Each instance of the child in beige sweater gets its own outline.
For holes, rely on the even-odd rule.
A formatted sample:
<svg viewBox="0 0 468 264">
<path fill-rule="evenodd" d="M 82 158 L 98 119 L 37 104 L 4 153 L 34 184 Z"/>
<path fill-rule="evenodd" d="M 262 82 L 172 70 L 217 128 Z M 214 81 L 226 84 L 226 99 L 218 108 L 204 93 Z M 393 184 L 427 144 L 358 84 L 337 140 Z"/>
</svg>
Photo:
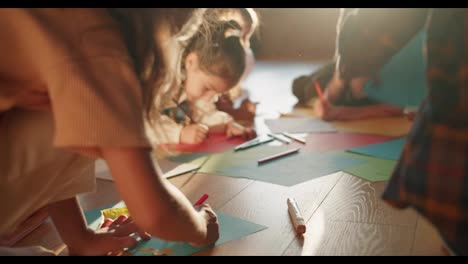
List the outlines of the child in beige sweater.
<svg viewBox="0 0 468 264">
<path fill-rule="evenodd" d="M 78 255 L 102 255 L 134 246 L 136 241 L 130 234 L 139 231 L 143 238 L 148 238 L 141 229 L 163 240 L 183 241 L 202 246 L 213 243 L 220 236 L 216 215 L 207 204 L 197 211 L 181 192 L 160 175 L 150 157 L 150 144 L 145 136 L 143 110 L 151 107 L 145 99 L 152 99 L 152 85 L 160 79 L 164 67 L 160 36 L 153 38 L 154 32 L 160 32 L 163 25 L 171 25 L 173 30 L 180 28 L 182 23 L 192 23 L 192 9 L 70 9 L 48 8 L 44 9 L 0 9 L 0 104 L 0 201 L 0 236 L 9 234 L 34 212 L 42 208 L 46 208 L 70 253 Z M 130 219 L 98 232 L 88 229 L 76 195 L 95 190 L 94 161 L 88 157 L 104 159 L 109 167 L 118 191 L 132 215 Z M 53 254 L 43 248 L 19 249 L 0 247 L 0 255 Z"/>
<path fill-rule="evenodd" d="M 251 138 L 255 136 L 255 130 L 238 125 L 229 114 L 217 110 L 213 103 L 207 106 L 204 101 L 214 101 L 218 95 L 227 91 L 238 84 L 245 70 L 245 51 L 240 39 L 240 26 L 234 21 L 216 21 L 208 35 L 203 28 L 188 39 L 174 38 L 166 45 L 171 61 L 167 78 L 155 103 L 161 111 L 155 114 L 148 124 L 148 132 L 153 144 L 177 143 L 198 144 L 205 140 L 209 132 L 218 133 L 224 133 L 229 136 L 242 136 L 246 138 Z"/>
</svg>

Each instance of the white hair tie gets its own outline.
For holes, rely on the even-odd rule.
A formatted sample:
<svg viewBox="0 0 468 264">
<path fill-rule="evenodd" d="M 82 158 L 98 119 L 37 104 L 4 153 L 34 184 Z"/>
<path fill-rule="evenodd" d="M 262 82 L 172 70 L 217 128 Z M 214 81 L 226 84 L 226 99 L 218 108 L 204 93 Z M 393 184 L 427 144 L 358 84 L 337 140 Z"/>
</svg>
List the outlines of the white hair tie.
<svg viewBox="0 0 468 264">
<path fill-rule="evenodd" d="M 225 31 L 224 36 L 226 38 L 233 36 L 238 37 L 240 38 L 241 36 L 241 31 L 237 29 L 229 29 Z"/>
</svg>

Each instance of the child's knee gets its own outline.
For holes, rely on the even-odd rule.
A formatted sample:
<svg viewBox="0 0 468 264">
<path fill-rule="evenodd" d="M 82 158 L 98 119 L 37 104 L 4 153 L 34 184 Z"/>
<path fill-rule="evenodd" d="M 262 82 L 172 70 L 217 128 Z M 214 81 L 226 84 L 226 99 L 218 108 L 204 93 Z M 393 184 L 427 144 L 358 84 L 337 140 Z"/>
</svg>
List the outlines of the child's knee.
<svg viewBox="0 0 468 264">
<path fill-rule="evenodd" d="M 3 256 L 56 256 L 56 254 L 52 251 L 45 248 L 41 246 L 33 246 L 29 247 L 15 247 L 17 248 L 9 247 L 0 247 L 0 255 Z"/>
</svg>

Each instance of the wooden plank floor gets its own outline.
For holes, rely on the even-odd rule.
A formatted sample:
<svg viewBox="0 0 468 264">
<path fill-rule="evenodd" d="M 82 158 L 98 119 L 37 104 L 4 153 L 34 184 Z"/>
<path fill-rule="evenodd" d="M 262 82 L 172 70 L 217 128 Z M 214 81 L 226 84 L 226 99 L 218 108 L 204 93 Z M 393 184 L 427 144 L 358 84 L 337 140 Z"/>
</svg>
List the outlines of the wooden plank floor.
<svg viewBox="0 0 468 264">
<path fill-rule="evenodd" d="M 261 182 L 206 174 L 186 175 L 174 178 L 176 186 L 180 187 L 190 200 L 194 201 L 204 193 L 210 193 L 209 202 L 216 210 L 260 224 L 268 226 L 268 229 L 235 241 L 228 242 L 208 251 L 201 252 L 195 255 L 442 255 L 441 243 L 433 227 L 411 210 L 397 211 L 384 204 L 379 198 L 384 186 L 384 182 L 370 183 L 348 174 L 339 172 L 294 186 L 288 187 Z M 81 195 L 80 200 L 85 210 L 116 203 L 120 200 L 112 182 L 98 180 L 98 191 L 93 194 Z M 52 249 L 59 250 L 64 254 L 62 243 L 52 223 L 49 221 L 20 242 L 17 246 L 40 244 Z M 295 234 L 287 212 L 286 197 L 295 197 L 307 221 L 307 234 L 301 238 Z"/>
<path fill-rule="evenodd" d="M 441 242 L 434 228 L 412 210 L 395 210 L 384 203 L 380 198 L 385 186 L 385 182 L 371 183 L 343 172 L 339 172 L 289 187 L 243 179 L 204 174 L 189 174 L 173 178 L 170 181 L 182 190 L 193 203 L 204 193 L 211 195 L 208 201 L 216 210 L 269 227 L 267 229 L 236 241 L 232 241 L 195 255 L 424 255 L 442 255 Z M 290 90 L 291 80 L 299 75 L 308 73 L 315 67 L 302 64 L 283 64 L 259 63 L 247 84 L 253 98 L 268 94 L 267 103 L 261 103 L 261 115 L 270 111 L 284 113 L 290 111 L 295 101 Z M 97 193 L 81 195 L 80 199 L 84 209 L 92 209 L 121 201 L 112 182 L 97 180 Z M 66 255 L 61 241 L 52 223 L 49 221 L 16 245 L 21 246 L 40 244 Z M 286 201 L 287 197 L 295 197 L 307 221 L 307 234 L 302 237 L 296 236 L 288 215 Z M 408 127 L 405 120 L 394 120 L 399 132 Z"/>
</svg>

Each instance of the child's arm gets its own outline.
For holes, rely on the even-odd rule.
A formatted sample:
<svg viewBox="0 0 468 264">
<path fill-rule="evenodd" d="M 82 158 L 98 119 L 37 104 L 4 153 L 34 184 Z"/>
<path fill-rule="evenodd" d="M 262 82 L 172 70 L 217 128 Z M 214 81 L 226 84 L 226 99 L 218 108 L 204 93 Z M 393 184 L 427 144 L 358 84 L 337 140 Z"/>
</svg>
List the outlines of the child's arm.
<svg viewBox="0 0 468 264">
<path fill-rule="evenodd" d="M 179 142 L 185 144 L 199 144 L 203 142 L 206 138 L 208 134 L 209 130 L 209 129 L 206 125 L 200 124 L 192 124 L 190 125 L 184 126 L 181 132 Z"/>
<path fill-rule="evenodd" d="M 209 128 L 210 133 L 223 133 L 227 135 L 228 137 L 239 136 L 249 139 L 254 138 L 256 135 L 256 131 L 251 128 L 245 127 L 239 124 L 234 121 L 232 121 L 225 124 L 216 125 Z"/>
<path fill-rule="evenodd" d="M 207 135 L 208 131 L 208 127 L 204 125 L 200 124 L 195 124 L 184 126 L 175 122 L 173 119 L 165 115 L 161 115 L 159 120 L 156 121 L 152 124 L 147 123 L 147 133 L 149 138 L 153 145 L 160 144 L 176 144 L 180 143 L 189 144 L 198 144 L 204 141 Z"/>
<path fill-rule="evenodd" d="M 242 136 L 246 138 L 252 138 L 256 136 L 256 134 L 254 130 L 250 128 L 247 128 L 235 122 L 232 117 L 228 113 L 221 111 L 216 110 L 216 106 L 213 101 L 199 100 L 195 104 L 194 110 L 195 116 L 197 121 L 208 126 L 210 133 L 224 133 L 229 136 Z"/>
<path fill-rule="evenodd" d="M 180 142 L 180 138 L 182 130 L 184 126 L 181 124 L 176 123 L 173 119 L 168 116 L 164 115 L 160 115 L 159 119 L 150 124 L 147 121 L 147 134 L 150 140 L 153 145 L 158 144 L 176 144 Z"/>
<path fill-rule="evenodd" d="M 327 101 L 323 102 L 320 100 L 316 100 L 314 105 L 314 109 L 320 118 L 329 121 L 344 121 L 357 120 L 361 119 L 382 117 L 399 116 L 403 116 L 403 111 L 400 107 L 384 104 L 378 104 L 359 107 L 343 106 L 337 106 L 333 105 Z"/>
<path fill-rule="evenodd" d="M 256 108 L 256 104 L 251 102 L 247 97 L 242 101 L 241 106 L 237 109 L 233 107 L 233 101 L 227 96 L 222 95 L 215 104 L 217 109 L 221 111 L 225 112 L 232 116 L 236 121 L 253 121 L 255 116 Z"/>
<path fill-rule="evenodd" d="M 200 211 L 196 211 L 184 195 L 166 179 L 160 177 L 161 173 L 157 173 L 154 167 L 148 152 L 141 148 L 132 148 L 102 148 L 103 157 L 107 162 L 112 174 L 119 192 L 126 204 L 136 224 L 146 231 L 155 236 L 164 240 L 190 242 L 197 245 L 206 245 L 215 242 L 219 237 L 218 229 L 219 227 L 214 212 L 208 207 L 203 207 Z"/>
<path fill-rule="evenodd" d="M 217 110 L 216 105 L 214 101 L 202 100 L 201 99 L 196 101 L 193 107 L 193 111 L 195 120 L 200 123 L 204 124 L 211 128 L 220 125 L 224 125 L 234 120 L 233 119 L 232 116 L 225 112 Z"/>
</svg>

